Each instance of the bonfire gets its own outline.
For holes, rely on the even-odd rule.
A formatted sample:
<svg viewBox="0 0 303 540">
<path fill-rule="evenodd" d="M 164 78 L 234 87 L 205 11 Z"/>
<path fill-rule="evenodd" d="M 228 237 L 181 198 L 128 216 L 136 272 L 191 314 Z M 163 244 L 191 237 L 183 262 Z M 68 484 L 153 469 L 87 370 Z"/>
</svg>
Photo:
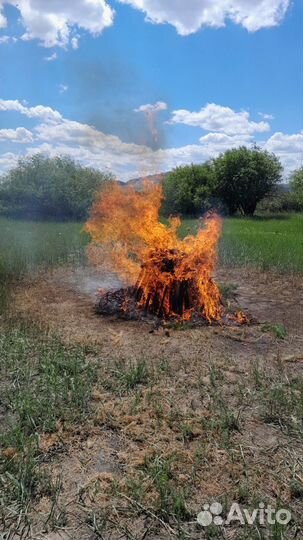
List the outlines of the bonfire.
<svg viewBox="0 0 303 540">
<path fill-rule="evenodd" d="M 98 313 L 122 316 L 126 318 L 140 318 L 146 316 L 153 316 L 163 320 L 173 319 L 183 321 L 198 319 L 211 323 L 221 321 L 224 314 L 224 307 L 219 289 L 213 278 L 217 257 L 217 248 L 222 226 L 221 218 L 214 212 L 208 213 L 201 222 L 197 234 L 186 236 L 182 239 L 178 233 L 181 223 L 179 218 L 172 216 L 165 225 L 159 219 L 159 212 L 163 196 L 161 186 L 146 182 L 141 192 L 131 187 L 124 187 L 114 183 L 107 186 L 93 205 L 90 218 L 84 227 L 93 239 L 87 254 L 93 263 L 96 259 L 96 249 L 100 258 L 107 260 L 126 285 L 119 290 L 101 291 L 96 307 Z M 242 321 L 237 313 L 235 317 Z"/>
</svg>

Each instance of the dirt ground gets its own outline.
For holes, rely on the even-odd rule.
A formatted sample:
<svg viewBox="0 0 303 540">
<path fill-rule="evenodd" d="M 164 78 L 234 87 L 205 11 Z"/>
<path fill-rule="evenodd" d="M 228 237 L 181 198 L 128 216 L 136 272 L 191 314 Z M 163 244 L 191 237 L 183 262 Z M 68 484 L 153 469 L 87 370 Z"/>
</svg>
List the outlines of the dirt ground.
<svg viewBox="0 0 303 540">
<path fill-rule="evenodd" d="M 302 435 L 295 427 L 302 419 L 294 402 L 286 409 L 284 401 L 291 391 L 291 384 L 303 376 L 303 278 L 278 275 L 245 269 L 218 270 L 216 280 L 235 293 L 230 301 L 252 316 L 256 322 L 246 326 L 210 326 L 156 329 L 145 323 L 123 321 L 94 314 L 94 291 L 98 278 L 87 270 L 60 269 L 22 286 L 15 293 L 15 306 L 21 316 L 32 319 L 56 332 L 66 341 L 87 346 L 89 360 L 96 369 L 98 376 L 93 395 L 92 414 L 86 425 L 75 428 L 59 425 L 57 434 L 41 437 L 41 445 L 45 454 L 45 467 L 52 468 L 54 474 L 62 474 L 63 491 L 57 506 L 66 519 L 53 532 L 37 530 L 35 538 L 49 540 L 71 538 L 75 540 L 128 538 L 153 540 L 157 538 L 267 538 L 257 531 L 220 526 L 210 534 L 195 522 L 204 504 L 219 500 L 226 509 L 232 500 L 249 507 L 261 501 L 292 509 L 293 521 L 285 536 L 270 536 L 274 532 L 263 530 L 271 538 L 302 538 L 303 498 L 291 488 L 296 483 L 303 487 Z M 131 368 L 144 364 L 145 374 L 137 384 L 127 386 Z M 50 501 L 44 498 L 36 507 L 37 521 L 49 511 Z M 186 505 L 186 514 L 177 519 L 178 507 Z M 282 389 L 278 397 L 272 393 L 272 387 Z M 178 504 L 176 494 L 186 502 Z"/>
</svg>

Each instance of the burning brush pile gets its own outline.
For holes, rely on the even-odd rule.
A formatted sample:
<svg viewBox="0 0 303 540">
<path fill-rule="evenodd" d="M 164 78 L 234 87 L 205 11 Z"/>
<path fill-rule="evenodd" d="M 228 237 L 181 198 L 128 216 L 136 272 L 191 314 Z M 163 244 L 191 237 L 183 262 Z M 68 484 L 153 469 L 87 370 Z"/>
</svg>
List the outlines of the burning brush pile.
<svg viewBox="0 0 303 540">
<path fill-rule="evenodd" d="M 163 320 L 219 322 L 224 319 L 232 319 L 241 324 L 248 322 L 242 312 L 226 315 L 219 289 L 212 277 L 214 272 L 217 258 L 217 247 L 221 230 L 221 218 L 214 213 L 208 214 L 202 222 L 196 236 L 190 235 L 181 240 L 177 234 L 181 223 L 179 218 L 170 218 L 167 225 L 159 222 L 159 211 L 162 199 L 162 187 L 147 182 L 139 193 L 131 187 L 122 187 L 114 182 L 106 188 L 95 203 L 85 228 L 93 240 L 88 249 L 89 260 L 95 264 L 107 262 L 125 283 L 125 287 L 117 290 L 104 291 L 100 290 L 95 310 L 102 315 L 114 315 L 127 319 L 156 319 Z"/>
</svg>

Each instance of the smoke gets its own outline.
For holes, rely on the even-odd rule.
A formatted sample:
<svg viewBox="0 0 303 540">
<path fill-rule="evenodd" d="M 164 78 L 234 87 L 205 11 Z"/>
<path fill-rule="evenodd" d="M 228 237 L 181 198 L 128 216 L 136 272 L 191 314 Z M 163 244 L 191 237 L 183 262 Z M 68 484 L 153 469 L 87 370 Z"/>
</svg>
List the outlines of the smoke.
<svg viewBox="0 0 303 540">
<path fill-rule="evenodd" d="M 156 150 L 165 145 L 165 138 L 164 131 L 157 125 L 156 129 L 150 131 L 150 127 L 143 115 L 135 115 L 126 102 L 118 107 L 114 107 L 110 110 L 106 109 L 102 111 L 98 111 L 91 114 L 88 119 L 88 123 L 93 125 L 99 130 L 106 133 L 117 135 L 124 143 L 132 143 L 149 147 L 153 150 Z"/>
<path fill-rule="evenodd" d="M 154 150 L 160 148 L 160 132 L 159 128 L 157 115 L 159 112 L 167 109 L 167 104 L 162 101 L 157 101 L 156 103 L 150 104 L 142 105 L 134 110 L 134 112 L 143 113 L 146 121 L 146 126 L 148 127 L 148 131 L 151 138 L 151 146 Z"/>
<path fill-rule="evenodd" d="M 66 270 L 68 269 L 53 271 L 52 279 L 65 287 L 88 297 L 93 300 L 96 300 L 99 289 L 108 290 L 120 288 L 123 285 L 121 281 L 114 272 L 107 270 L 106 272 L 104 269 L 100 270 L 87 266 L 81 266 Z"/>
<path fill-rule="evenodd" d="M 151 130 L 150 122 L 146 122 L 146 115 L 134 113 L 138 103 L 138 95 L 152 96 L 153 101 L 157 101 L 159 96 L 151 81 L 145 81 L 130 62 L 123 61 L 114 52 L 105 58 L 92 61 L 85 59 L 75 60 L 65 65 L 68 76 L 70 91 L 74 93 L 75 99 L 82 117 L 82 121 L 109 135 L 117 135 L 123 142 L 144 145 L 156 150 L 164 146 L 165 142 L 164 132 L 158 124 L 156 115 L 153 124 L 153 129 Z"/>
</svg>

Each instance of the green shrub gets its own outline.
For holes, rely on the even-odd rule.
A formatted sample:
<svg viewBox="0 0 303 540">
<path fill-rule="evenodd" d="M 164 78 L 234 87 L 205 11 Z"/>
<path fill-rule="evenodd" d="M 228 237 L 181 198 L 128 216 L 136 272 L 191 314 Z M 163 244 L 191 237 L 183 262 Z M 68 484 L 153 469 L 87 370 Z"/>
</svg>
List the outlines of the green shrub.
<svg viewBox="0 0 303 540">
<path fill-rule="evenodd" d="M 86 218 L 96 193 L 103 187 L 106 182 L 112 180 L 112 176 L 90 168 L 83 167 L 67 157 L 48 158 L 41 154 L 30 157 L 20 159 L 16 167 L 9 171 L 0 184 L 0 212 L 8 216 L 30 219 L 41 219 L 78 220 Z"/>
<path fill-rule="evenodd" d="M 166 176 L 163 184 L 164 200 L 162 210 L 165 215 L 176 214 L 197 216 L 202 214 L 213 206 L 213 202 L 212 198 L 214 189 L 214 175 L 212 167 L 210 163 L 206 163 L 202 165 L 190 165 L 176 168 Z"/>
</svg>

